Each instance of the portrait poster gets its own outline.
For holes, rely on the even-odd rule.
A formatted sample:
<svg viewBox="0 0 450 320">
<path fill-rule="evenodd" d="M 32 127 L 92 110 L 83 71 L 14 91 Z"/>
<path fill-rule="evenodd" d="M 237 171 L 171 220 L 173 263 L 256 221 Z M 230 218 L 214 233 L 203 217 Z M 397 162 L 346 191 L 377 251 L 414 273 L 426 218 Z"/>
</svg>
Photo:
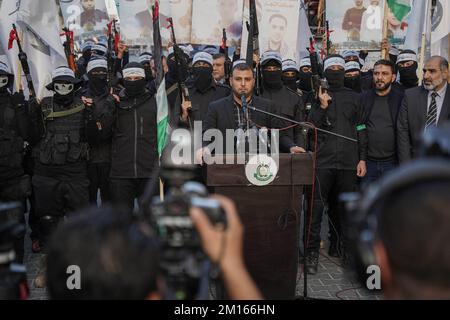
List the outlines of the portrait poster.
<svg viewBox="0 0 450 320">
<path fill-rule="evenodd" d="M 296 54 L 298 35 L 298 30 L 300 2 L 297 0 L 255 0 L 258 19 L 259 33 L 259 44 L 260 56 L 266 51 L 271 50 L 279 52 L 283 59 L 297 59 Z M 249 19 L 249 0 L 244 0 L 243 21 L 242 37 L 241 46 L 241 58 L 245 58 L 247 45 L 248 33 L 246 27 L 246 23 Z"/>
<path fill-rule="evenodd" d="M 75 40 L 79 41 L 83 41 L 94 37 L 98 39 L 102 37 L 106 37 L 107 30 L 107 26 L 109 19 L 106 8 L 105 0 L 60 0 L 60 4 L 66 27 L 67 27 L 74 32 Z"/>
<path fill-rule="evenodd" d="M 218 46 L 222 43 L 223 29 L 224 27 L 226 31 L 227 43 L 228 47 L 235 47 L 239 45 L 241 40 L 242 26 L 243 0 L 193 0 L 192 23 L 192 28 L 191 43 L 195 44 L 214 45 Z"/>
</svg>

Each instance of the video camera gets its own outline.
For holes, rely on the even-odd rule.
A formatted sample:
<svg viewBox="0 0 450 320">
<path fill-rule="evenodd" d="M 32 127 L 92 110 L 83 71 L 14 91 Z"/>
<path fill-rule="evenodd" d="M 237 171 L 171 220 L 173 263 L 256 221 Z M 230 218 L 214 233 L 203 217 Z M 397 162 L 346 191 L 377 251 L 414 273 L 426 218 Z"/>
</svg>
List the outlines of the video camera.
<svg viewBox="0 0 450 320">
<path fill-rule="evenodd" d="M 25 226 L 17 221 L 15 218 L 15 213 L 23 209 L 19 202 L 12 202 L 10 203 L 0 203 L 0 300 L 8 300 L 27 299 L 29 292 L 26 275 L 26 270 L 24 265 L 17 263 L 16 252 L 15 247 L 17 240 L 23 237 L 25 233 Z"/>
<path fill-rule="evenodd" d="M 202 249 L 201 240 L 194 226 L 189 214 L 190 208 L 195 207 L 202 209 L 214 225 L 221 225 L 226 228 L 227 223 L 225 214 L 218 201 L 208 198 L 208 192 L 205 186 L 199 182 L 201 175 L 200 167 L 194 163 L 193 143 L 191 133 L 184 129 L 181 134 L 174 135 L 162 154 L 159 175 L 164 183 L 164 187 L 167 191 L 163 199 L 159 196 L 152 197 L 148 210 L 144 215 L 146 221 L 150 223 L 159 240 L 161 248 L 160 260 L 162 269 L 169 287 L 174 294 L 170 299 L 195 299 L 200 297 L 207 298 L 207 288 L 201 288 L 202 278 L 208 277 L 209 261 Z M 181 156 L 173 151 L 180 148 L 188 153 Z"/>
</svg>

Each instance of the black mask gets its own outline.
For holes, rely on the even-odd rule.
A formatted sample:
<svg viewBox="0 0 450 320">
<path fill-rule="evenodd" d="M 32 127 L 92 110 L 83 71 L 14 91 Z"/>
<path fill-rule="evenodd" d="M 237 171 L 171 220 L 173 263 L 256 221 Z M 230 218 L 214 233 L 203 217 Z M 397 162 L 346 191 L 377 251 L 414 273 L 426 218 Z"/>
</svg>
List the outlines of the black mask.
<svg viewBox="0 0 450 320">
<path fill-rule="evenodd" d="M 344 85 L 345 71 L 343 70 L 335 70 L 327 69 L 325 72 L 325 76 L 329 84 L 331 90 L 332 89 L 339 89 L 343 87 Z"/>
<path fill-rule="evenodd" d="M 123 81 L 125 89 L 126 94 L 130 97 L 134 97 L 144 93 L 145 89 L 146 81 L 145 79 L 142 79 L 134 81 L 125 80 Z"/>
<path fill-rule="evenodd" d="M 282 82 L 283 80 L 284 85 L 291 89 L 295 91 L 297 90 L 297 76 L 290 77 L 288 76 L 283 75 L 282 78 Z"/>
<path fill-rule="evenodd" d="M 308 73 L 301 71 L 299 73 L 299 88 L 304 91 L 308 92 L 312 90 L 312 86 L 311 82 L 312 74 L 308 72 Z"/>
<path fill-rule="evenodd" d="M 357 92 L 361 92 L 361 75 L 357 75 L 359 76 L 349 77 L 345 77 L 344 82 L 344 86 Z"/>
<path fill-rule="evenodd" d="M 212 67 L 195 67 L 191 70 L 193 70 L 193 74 L 194 86 L 201 92 L 205 92 L 210 86 L 212 82 Z"/>
<path fill-rule="evenodd" d="M 107 81 L 107 76 L 106 74 L 104 75 L 89 75 L 89 81 L 88 85 L 90 93 L 95 96 L 100 96 L 106 93 L 107 91 L 108 86 Z"/>
<path fill-rule="evenodd" d="M 418 67 L 417 63 L 414 63 L 414 64 L 408 67 L 404 68 L 399 68 L 400 78 L 400 80 L 401 84 L 407 88 L 411 88 L 417 86 L 418 82 L 417 71 L 417 67 Z"/>
<path fill-rule="evenodd" d="M 283 85 L 282 78 L 282 72 L 281 70 L 275 71 L 269 71 L 263 70 L 262 73 L 263 76 L 264 86 L 270 89 L 281 89 Z"/>
</svg>

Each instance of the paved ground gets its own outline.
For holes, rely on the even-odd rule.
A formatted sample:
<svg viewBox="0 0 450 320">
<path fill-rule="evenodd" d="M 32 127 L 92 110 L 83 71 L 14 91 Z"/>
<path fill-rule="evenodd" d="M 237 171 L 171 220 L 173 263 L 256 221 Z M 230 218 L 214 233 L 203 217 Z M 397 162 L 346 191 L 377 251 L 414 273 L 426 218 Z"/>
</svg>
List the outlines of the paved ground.
<svg viewBox="0 0 450 320">
<path fill-rule="evenodd" d="M 314 275 L 307 275 L 307 297 L 319 299 L 346 300 L 380 300 L 382 295 L 371 292 L 362 288 L 360 284 L 346 271 L 341 267 L 339 259 L 330 257 L 326 254 L 326 250 L 322 249 L 320 254 L 318 274 Z M 302 266 L 299 266 L 297 285 L 297 297 L 304 297 L 304 281 L 303 277 Z"/>
</svg>

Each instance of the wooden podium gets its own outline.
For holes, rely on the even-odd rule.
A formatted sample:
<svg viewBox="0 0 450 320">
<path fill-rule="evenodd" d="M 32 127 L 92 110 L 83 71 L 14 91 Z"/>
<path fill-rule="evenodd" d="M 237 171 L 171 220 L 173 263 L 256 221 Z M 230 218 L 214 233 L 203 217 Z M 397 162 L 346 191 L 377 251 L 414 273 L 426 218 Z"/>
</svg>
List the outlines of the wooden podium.
<svg viewBox="0 0 450 320">
<path fill-rule="evenodd" d="M 309 152 L 305 154 L 280 154 L 279 168 L 275 180 L 269 185 L 260 187 L 250 184 L 245 175 L 245 165 L 229 164 L 225 163 L 236 163 L 225 159 L 235 159 L 236 155 L 224 155 L 223 164 L 208 165 L 206 171 L 206 182 L 210 192 L 225 195 L 235 201 L 240 217 L 245 229 L 244 238 L 244 255 L 247 268 L 266 299 L 294 299 L 295 295 L 298 264 L 299 222 L 303 186 L 312 184 L 312 156 Z"/>
</svg>

